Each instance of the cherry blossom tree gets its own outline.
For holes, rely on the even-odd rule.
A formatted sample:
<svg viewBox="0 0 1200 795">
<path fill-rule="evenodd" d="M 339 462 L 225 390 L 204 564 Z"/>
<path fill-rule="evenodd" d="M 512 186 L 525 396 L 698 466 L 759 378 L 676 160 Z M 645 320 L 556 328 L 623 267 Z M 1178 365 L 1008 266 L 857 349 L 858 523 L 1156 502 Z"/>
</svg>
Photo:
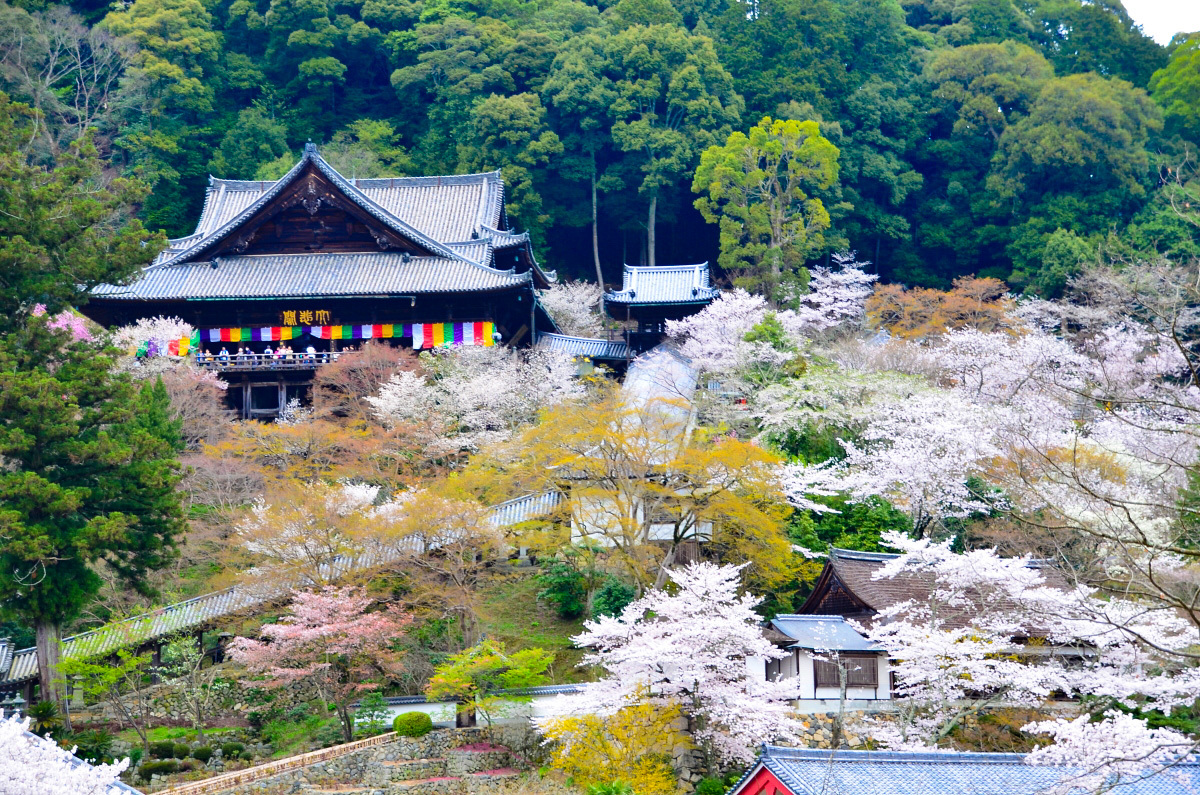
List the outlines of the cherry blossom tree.
<svg viewBox="0 0 1200 795">
<path fill-rule="evenodd" d="M 1003 558 L 991 549 L 955 554 L 947 542 L 915 541 L 897 533 L 888 533 L 883 540 L 903 552 L 872 575 L 877 579 L 905 578 L 921 584 L 924 596 L 885 608 L 861 630 L 889 650 L 897 677 L 897 722 L 876 728 L 873 738 L 893 748 L 914 749 L 934 747 L 966 716 L 999 702 L 1035 707 L 1056 692 L 1097 697 L 1098 704 L 1165 711 L 1193 702 L 1200 683 L 1200 668 L 1171 664 L 1200 643 L 1200 630 L 1175 610 L 1065 584 L 1063 588 L 1050 587 L 1040 565 L 1027 558 Z M 1068 765 L 1080 771 L 1071 786 L 1097 786 L 1116 777 L 1151 775 L 1195 751 L 1196 741 L 1171 730 L 1151 729 L 1145 721 L 1102 708 L 1099 722 L 1086 715 L 1076 720 L 1036 721 L 1023 730 L 1052 736 L 1053 744 L 1030 755 L 1029 763 Z M 1036 654 L 1021 646 L 1030 637 L 1043 639 Z"/>
<path fill-rule="evenodd" d="M 603 292 L 601 287 L 593 283 L 584 281 L 568 281 L 554 284 L 548 289 L 539 291 L 538 300 L 555 321 L 562 333 L 574 336 L 595 337 L 603 333 L 604 327 L 600 309 Z"/>
<path fill-rule="evenodd" d="M 48 324 L 49 328 L 69 331 L 73 341 L 90 341 L 94 338 L 84 318 L 70 310 L 64 310 L 53 317 Z M 46 314 L 46 307 L 42 304 L 37 304 L 32 311 L 34 317 Z"/>
<path fill-rule="evenodd" d="M 348 742 L 353 738 L 354 722 L 350 705 L 364 693 L 378 689 L 381 677 L 398 675 L 402 669 L 401 655 L 392 648 L 413 619 L 393 606 L 368 613 L 374 601 L 361 587 L 327 587 L 315 592 L 294 592 L 289 614 L 278 623 L 264 625 L 261 640 L 237 637 L 229 648 L 231 658 L 266 679 L 253 683 L 271 688 L 282 687 L 298 682 L 312 685 L 325 708 L 333 705 L 342 724 L 344 739 Z"/>
<path fill-rule="evenodd" d="M 680 708 L 688 715 L 693 736 L 709 757 L 710 765 L 752 762 L 756 745 L 778 739 L 795 739 L 799 724 L 790 714 L 786 701 L 795 697 L 794 682 L 765 682 L 752 675 L 748 662 L 775 659 L 788 655 L 764 638 L 754 608 L 761 600 L 749 594 L 738 594 L 741 567 L 698 563 L 668 573 L 675 591 L 654 590 L 627 606 L 620 616 L 585 622 L 585 632 L 573 638 L 576 644 L 589 650 L 582 664 L 598 666 L 606 672 L 605 678 L 586 686 L 581 694 L 561 697 L 553 705 L 554 715 L 611 715 L 635 703 Z M 542 720 L 552 724 L 554 717 Z"/>
<path fill-rule="evenodd" d="M 268 588 L 281 582 L 302 582 L 320 585 L 330 584 L 341 572 L 332 565 L 339 557 L 359 554 L 369 545 L 378 523 L 373 506 L 380 487 L 358 483 L 345 483 L 330 485 L 318 482 L 310 484 L 287 483 L 268 500 L 259 498 L 235 527 L 236 533 L 246 549 L 258 558 L 259 564 L 252 574 L 252 579 L 267 582 Z"/>
<path fill-rule="evenodd" d="M 566 353 L 541 349 L 522 351 L 499 347 L 466 347 L 421 355 L 421 362 L 427 373 L 399 372 L 383 385 L 378 395 L 366 398 L 384 426 L 411 428 L 430 455 L 441 456 L 474 452 L 485 446 L 508 439 L 520 427 L 532 422 L 540 410 L 583 394 L 583 387 L 576 377 L 576 367 Z"/>
<path fill-rule="evenodd" d="M 842 252 L 831 255 L 835 268 L 829 268 L 818 266 L 810 269 L 809 292 L 798 297 L 794 315 L 797 331 L 806 335 L 831 329 L 841 326 L 858 326 L 866 317 L 866 303 L 872 292 L 872 284 L 879 279 L 877 275 L 865 273 L 856 258 L 854 252 Z"/>
<path fill-rule="evenodd" d="M 121 784 L 118 777 L 129 765 L 128 758 L 112 764 L 92 765 L 78 758 L 49 739 L 37 736 L 28 731 L 29 719 L 14 715 L 6 716 L 0 710 L 0 778 L 4 791 L 26 795 L 119 795 L 133 790 Z"/>
</svg>

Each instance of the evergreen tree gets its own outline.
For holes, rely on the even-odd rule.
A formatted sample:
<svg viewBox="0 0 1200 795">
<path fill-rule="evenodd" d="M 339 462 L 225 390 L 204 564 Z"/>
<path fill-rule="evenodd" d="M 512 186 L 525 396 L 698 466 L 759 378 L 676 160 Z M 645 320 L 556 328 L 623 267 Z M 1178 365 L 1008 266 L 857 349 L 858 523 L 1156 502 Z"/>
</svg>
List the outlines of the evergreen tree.
<svg viewBox="0 0 1200 795">
<path fill-rule="evenodd" d="M 41 693 L 61 701 L 61 686 L 56 682 L 59 628 L 79 615 L 101 588 L 101 566 L 129 586 L 148 594 L 147 572 L 165 565 L 175 554 L 175 538 L 184 525 L 177 487 L 180 476 L 175 454 L 181 447 L 178 422 L 170 419 L 168 395 L 161 382 L 145 385 L 139 394 L 127 376 L 114 374 L 116 350 L 70 339 L 66 332 L 50 328 L 46 316 L 36 317 L 0 341 L 0 454 L 7 464 L 0 481 L 0 592 L 5 612 L 35 626 Z"/>
</svg>

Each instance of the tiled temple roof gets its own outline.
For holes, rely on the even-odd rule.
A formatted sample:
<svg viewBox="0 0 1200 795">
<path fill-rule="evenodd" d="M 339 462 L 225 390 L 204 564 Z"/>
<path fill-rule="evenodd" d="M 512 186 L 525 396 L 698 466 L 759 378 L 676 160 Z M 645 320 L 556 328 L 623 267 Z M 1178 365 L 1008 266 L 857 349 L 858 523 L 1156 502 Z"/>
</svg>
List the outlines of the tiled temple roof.
<svg viewBox="0 0 1200 795">
<path fill-rule="evenodd" d="M 348 180 L 327 163 L 312 144 L 307 144 L 301 159 L 282 179 L 271 181 L 211 179 L 200 219 L 193 234 L 169 241 L 168 246 L 131 286 L 101 285 L 92 291 L 97 298 L 143 300 L 399 294 L 495 290 L 532 282 L 543 289 L 556 279 L 553 272 L 541 270 L 533 256 L 528 234 L 505 231 L 504 186 L 500 173 Z M 213 256 L 248 223 L 311 168 L 316 169 L 348 199 L 397 236 L 412 242 L 423 254 L 404 259 L 396 252 L 339 253 L 250 256 Z M 524 257 L 533 270 L 519 274 L 511 269 Z"/>
<path fill-rule="evenodd" d="M 636 305 L 643 304 L 708 303 L 719 295 L 720 291 L 711 285 L 711 277 L 708 262 L 690 265 L 654 266 L 653 267 L 624 265 L 622 290 L 608 292 L 605 300 L 611 303 Z"/>
<path fill-rule="evenodd" d="M 631 355 L 628 343 L 623 340 L 612 341 L 603 339 L 579 337 L 550 333 L 541 333 L 538 337 L 538 344 L 546 349 L 565 352 L 573 356 L 583 356 L 591 359 L 610 360 L 625 360 Z"/>
<path fill-rule="evenodd" d="M 339 254 L 335 253 L 228 256 L 206 261 L 151 266 L 138 281 L 128 286 L 104 285 L 93 291 L 97 297 L 134 300 L 158 300 L 198 298 L 225 299 L 272 297 L 328 297 L 383 294 L 414 294 L 440 292 L 486 291 L 510 288 L 529 283 L 532 277 L 530 272 L 518 273 L 512 270 L 497 270 L 462 257 L 456 258 L 410 256 L 393 252 Z M 484 243 L 456 248 L 465 254 L 485 250 L 490 261 L 490 247 Z"/>
<path fill-rule="evenodd" d="M 1027 764 L 1021 754 L 826 750 L 764 746 L 759 760 L 730 791 L 730 795 L 741 795 L 747 784 L 756 779 L 763 768 L 770 772 L 794 795 L 830 795 L 837 792 L 852 795 L 1037 795 L 1086 771 L 1060 766 Z M 1162 773 L 1150 776 L 1131 776 L 1128 781 L 1113 781 L 1105 791 L 1113 795 L 1185 795 L 1196 792 L 1200 784 L 1200 763 L 1181 763 Z M 1079 788 L 1079 795 L 1089 792 Z"/>
</svg>

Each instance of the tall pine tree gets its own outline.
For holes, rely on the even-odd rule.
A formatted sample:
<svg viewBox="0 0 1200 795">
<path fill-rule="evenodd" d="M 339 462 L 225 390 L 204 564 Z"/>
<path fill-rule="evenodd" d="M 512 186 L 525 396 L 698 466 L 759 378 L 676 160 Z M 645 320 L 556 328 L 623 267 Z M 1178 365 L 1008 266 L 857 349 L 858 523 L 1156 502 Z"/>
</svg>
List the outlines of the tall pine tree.
<svg viewBox="0 0 1200 795">
<path fill-rule="evenodd" d="M 44 315 L 0 340 L 0 454 L 6 465 L 0 476 L 0 604 L 7 615 L 35 626 L 41 697 L 62 701 L 61 685 L 56 681 L 60 626 L 79 615 L 102 587 L 101 567 L 135 589 L 148 593 L 147 572 L 165 565 L 175 554 L 175 538 L 184 525 L 177 487 L 181 471 L 175 455 L 181 447 L 178 423 L 170 419 L 168 395 L 161 382 L 143 385 L 139 391 L 126 375 L 114 373 L 116 351 L 90 342 L 72 341 L 69 332 L 50 328 Z"/>
</svg>

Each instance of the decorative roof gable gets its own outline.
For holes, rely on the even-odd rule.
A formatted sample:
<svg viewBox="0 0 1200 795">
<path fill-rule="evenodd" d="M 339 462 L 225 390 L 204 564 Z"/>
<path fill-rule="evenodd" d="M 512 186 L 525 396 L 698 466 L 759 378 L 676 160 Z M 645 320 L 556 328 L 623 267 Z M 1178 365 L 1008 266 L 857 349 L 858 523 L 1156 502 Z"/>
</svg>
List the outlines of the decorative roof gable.
<svg viewBox="0 0 1200 795">
<path fill-rule="evenodd" d="M 460 259 L 450 248 L 424 234 L 383 207 L 345 179 L 322 158 L 313 144 L 306 145 L 302 159 L 282 178 L 262 191 L 218 191 L 221 202 L 214 201 L 211 189 L 196 234 L 173 243 L 155 264 L 179 264 L 209 259 L 224 254 L 230 255 L 247 253 L 268 242 L 268 235 L 260 236 L 260 228 L 268 221 L 290 211 L 315 218 L 319 213 L 335 210 L 361 221 L 379 250 L 397 249 L 420 255 Z M 226 206 L 224 199 L 231 193 L 243 194 Z M 336 234 L 344 230 L 330 228 L 329 232 Z M 280 231 L 277 225 L 274 238 L 279 239 Z M 247 202 L 245 194 L 256 197 Z M 249 183 L 263 186 L 267 183 Z M 297 253 L 274 251 L 270 253 Z"/>
</svg>

